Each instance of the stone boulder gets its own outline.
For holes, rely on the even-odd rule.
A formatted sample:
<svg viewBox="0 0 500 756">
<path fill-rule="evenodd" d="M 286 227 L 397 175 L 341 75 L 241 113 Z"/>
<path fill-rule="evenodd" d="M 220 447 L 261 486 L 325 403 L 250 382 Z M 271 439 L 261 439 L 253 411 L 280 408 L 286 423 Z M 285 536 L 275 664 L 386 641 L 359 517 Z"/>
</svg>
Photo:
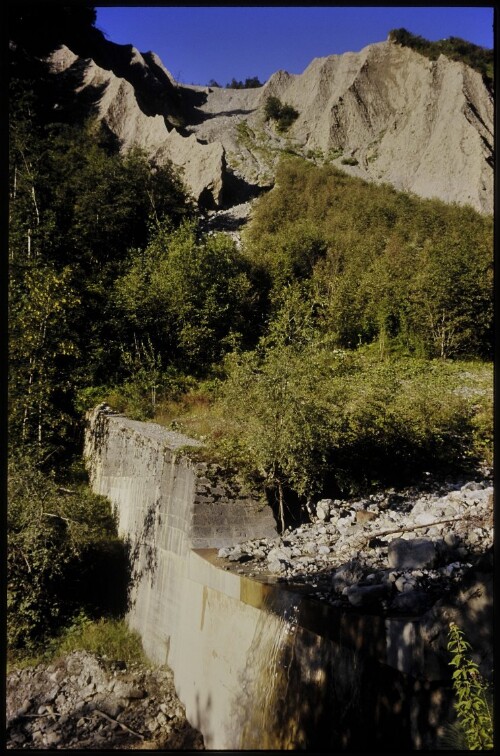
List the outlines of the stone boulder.
<svg viewBox="0 0 500 756">
<path fill-rule="evenodd" d="M 410 540 L 399 538 L 394 540 L 389 544 L 388 551 L 388 563 L 391 568 L 401 570 L 425 568 L 429 568 L 433 566 L 436 560 L 437 554 L 436 545 L 432 540 L 425 538 L 417 538 Z"/>
<path fill-rule="evenodd" d="M 331 509 L 333 505 L 333 499 L 323 499 L 318 501 L 316 505 L 316 515 L 318 519 L 324 522 L 329 521 L 331 513 Z"/>
<path fill-rule="evenodd" d="M 335 572 L 332 579 L 332 584 L 335 591 L 340 592 L 358 583 L 363 577 L 364 573 L 362 568 L 356 560 L 351 560 L 351 561 L 339 567 Z"/>
<path fill-rule="evenodd" d="M 352 585 L 346 589 L 346 593 L 349 603 L 355 607 L 368 609 L 379 605 L 381 601 L 387 598 L 390 592 L 390 587 L 386 584 L 380 584 L 378 585 Z"/>
</svg>

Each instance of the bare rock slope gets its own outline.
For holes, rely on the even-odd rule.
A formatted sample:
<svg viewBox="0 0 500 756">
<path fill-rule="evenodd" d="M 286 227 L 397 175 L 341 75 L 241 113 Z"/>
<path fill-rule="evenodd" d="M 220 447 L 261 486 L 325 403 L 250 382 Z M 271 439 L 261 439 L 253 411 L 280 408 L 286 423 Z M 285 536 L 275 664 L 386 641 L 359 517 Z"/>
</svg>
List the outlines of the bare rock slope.
<svg viewBox="0 0 500 756">
<path fill-rule="evenodd" d="M 105 67 L 91 58 L 81 58 L 63 46 L 51 56 L 53 70 L 67 76 L 79 70 L 78 93 L 97 92 L 97 113 L 120 140 L 124 150 L 136 143 L 160 161 L 169 159 L 182 169 L 186 184 L 199 204 L 212 208 L 243 202 L 258 192 L 259 187 L 272 187 L 275 167 L 283 151 L 295 152 L 318 162 L 331 162 L 349 173 L 420 195 L 471 206 L 483 213 L 493 212 L 493 99 L 479 74 L 464 64 L 441 56 L 434 62 L 410 49 L 389 41 L 368 45 L 362 51 L 314 59 L 300 76 L 278 71 L 261 88 L 242 90 L 178 85 L 154 54 L 128 50 L 134 76 L 124 75 L 124 67 L 111 67 L 109 54 Z M 265 121 L 264 105 L 271 94 L 297 109 L 299 117 L 285 135 L 278 134 L 273 124 Z"/>
</svg>

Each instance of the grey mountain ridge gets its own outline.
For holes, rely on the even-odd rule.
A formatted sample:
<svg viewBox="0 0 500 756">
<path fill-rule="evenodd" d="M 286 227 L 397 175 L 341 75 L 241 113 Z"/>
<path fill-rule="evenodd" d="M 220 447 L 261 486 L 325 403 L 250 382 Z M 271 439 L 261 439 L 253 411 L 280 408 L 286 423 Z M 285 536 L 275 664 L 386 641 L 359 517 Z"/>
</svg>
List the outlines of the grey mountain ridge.
<svg viewBox="0 0 500 756">
<path fill-rule="evenodd" d="M 216 209 L 242 203 L 273 185 L 275 168 L 283 151 L 294 152 L 319 162 L 327 160 L 348 173 L 424 197 L 470 206 L 482 213 L 493 213 L 493 99 L 480 74 L 463 63 L 452 61 L 442 55 L 434 62 L 408 48 L 391 41 L 372 44 L 359 51 L 313 59 L 302 75 L 278 71 L 261 87 L 241 90 L 178 84 L 154 53 L 141 53 L 130 46 L 116 45 L 103 39 L 93 57 L 81 57 L 67 46 L 60 46 L 49 58 L 52 70 L 67 80 L 67 87 L 75 86 L 75 71 L 79 72 L 76 96 L 96 92 L 95 108 L 97 115 L 120 141 L 123 151 L 137 144 L 160 162 L 169 160 L 182 169 L 185 184 L 203 209 Z M 278 134 L 273 124 L 265 121 L 264 105 L 271 94 L 295 108 L 300 115 L 285 134 Z"/>
</svg>

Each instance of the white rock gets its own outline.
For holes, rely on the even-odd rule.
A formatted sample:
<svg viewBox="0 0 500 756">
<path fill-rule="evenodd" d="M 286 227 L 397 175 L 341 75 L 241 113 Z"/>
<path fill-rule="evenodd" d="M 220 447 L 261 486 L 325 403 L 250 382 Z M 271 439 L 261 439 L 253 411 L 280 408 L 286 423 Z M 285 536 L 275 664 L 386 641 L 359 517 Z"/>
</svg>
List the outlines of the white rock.
<svg viewBox="0 0 500 756">
<path fill-rule="evenodd" d="M 292 549 L 289 547 L 283 546 L 271 548 L 267 556 L 268 563 L 277 560 L 289 561 L 292 556 Z"/>
<path fill-rule="evenodd" d="M 305 543 L 303 548 L 304 552 L 308 554 L 312 554 L 316 553 L 317 549 L 317 546 L 315 542 L 311 541 L 310 541 L 306 543 Z"/>
<path fill-rule="evenodd" d="M 423 526 L 428 525 L 434 523 L 436 519 L 435 515 L 428 512 L 423 512 L 418 514 L 414 518 L 415 524 Z"/>
<path fill-rule="evenodd" d="M 320 521 L 327 521 L 330 516 L 330 512 L 333 505 L 333 499 L 323 499 L 318 501 L 316 505 L 316 515 Z"/>
<path fill-rule="evenodd" d="M 268 562 L 268 570 L 273 574 L 279 574 L 285 572 L 289 564 L 277 558 Z"/>
</svg>

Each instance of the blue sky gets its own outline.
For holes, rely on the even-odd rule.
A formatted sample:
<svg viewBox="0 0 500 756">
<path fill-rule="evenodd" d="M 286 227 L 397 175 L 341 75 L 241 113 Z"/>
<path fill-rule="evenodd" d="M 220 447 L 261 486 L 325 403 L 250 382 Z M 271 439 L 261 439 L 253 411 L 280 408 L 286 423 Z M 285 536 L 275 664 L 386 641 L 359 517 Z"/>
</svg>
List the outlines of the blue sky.
<svg viewBox="0 0 500 756">
<path fill-rule="evenodd" d="M 301 73 L 314 57 L 359 50 L 368 44 L 385 40 L 390 29 L 403 27 L 430 40 L 456 36 L 486 47 L 493 47 L 493 7 L 487 7 L 335 7 L 329 6 L 317 7 L 233 7 L 118 6 L 114 7 L 97 7 L 97 27 L 103 31 L 109 40 L 121 44 L 132 44 L 142 52 L 154 51 L 178 81 L 190 84 L 205 84 L 212 78 L 223 86 L 234 77 L 241 80 L 257 75 L 263 83 L 275 70 L 284 69 L 292 73 Z"/>
</svg>

